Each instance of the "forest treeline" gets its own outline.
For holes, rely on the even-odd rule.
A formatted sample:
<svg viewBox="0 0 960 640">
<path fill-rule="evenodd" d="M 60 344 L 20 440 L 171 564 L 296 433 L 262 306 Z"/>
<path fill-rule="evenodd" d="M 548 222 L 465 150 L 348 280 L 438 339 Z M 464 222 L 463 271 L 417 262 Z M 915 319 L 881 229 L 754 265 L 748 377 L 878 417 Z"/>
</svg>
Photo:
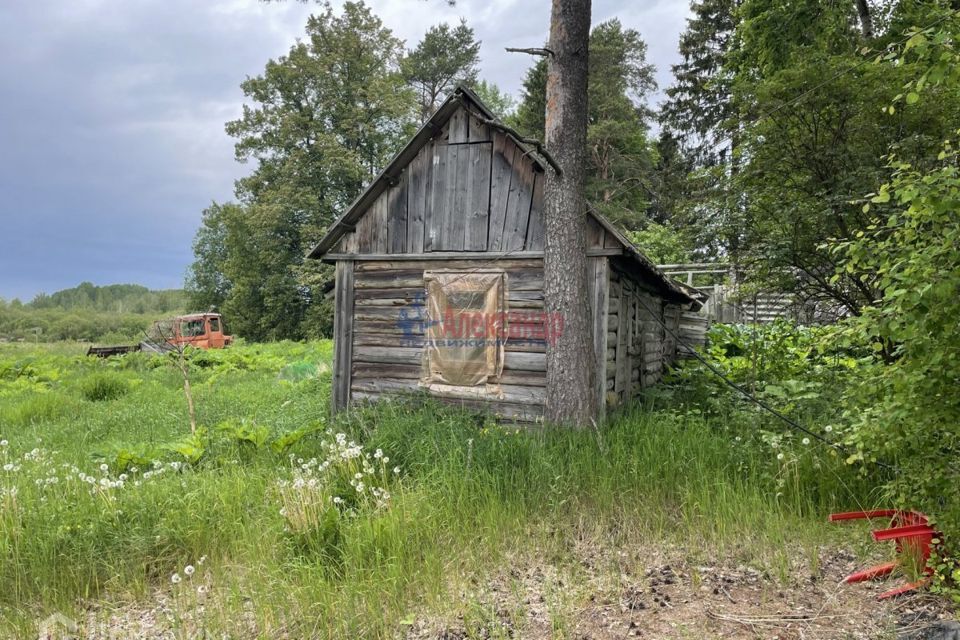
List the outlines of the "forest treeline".
<svg viewBox="0 0 960 640">
<path fill-rule="evenodd" d="M 189 303 L 187 294 L 181 289 L 151 290 L 141 285 L 123 284 L 100 286 L 85 282 L 77 286 L 50 294 L 41 293 L 25 304 L 17 298 L 8 302 L 0 299 L 0 339 L 40 341 L 73 340 L 89 341 L 122 340 L 135 340 L 156 320 L 179 313 L 187 309 Z"/>
<path fill-rule="evenodd" d="M 592 28 L 590 47 L 588 199 L 658 261 L 719 260 L 736 264 L 743 283 L 795 293 L 799 299 L 815 298 L 854 315 L 882 295 L 882 278 L 875 272 L 850 267 L 835 248 L 868 230 L 878 212 L 863 205 L 891 177 L 890 153 L 914 167 L 932 167 L 960 118 L 960 96 L 953 86 L 927 80 L 928 96 L 921 101 L 903 87 L 929 71 L 926 57 L 896 54 L 911 27 L 956 25 L 955 9 L 945 2 L 837 0 L 697 0 L 678 45 L 682 56 L 662 104 L 650 104 L 656 84 L 642 33 L 613 18 Z M 502 120 L 529 136 L 543 137 L 546 67 L 543 58 L 529 66 L 518 100 L 480 77 L 481 45 L 468 23 L 432 26 L 421 41 L 409 49 L 363 2 L 347 2 L 340 11 L 326 4 L 307 23 L 304 36 L 284 56 L 268 61 L 263 73 L 242 83 L 247 102 L 241 117 L 225 125 L 236 142 L 236 158 L 252 168 L 236 185 L 236 201 L 211 204 L 194 241 L 195 259 L 186 282 L 193 307 L 221 306 L 238 334 L 258 340 L 328 336 L 332 315 L 323 294 L 329 289 L 329 268 L 303 258 L 327 228 L 459 82 L 471 86 Z"/>
</svg>

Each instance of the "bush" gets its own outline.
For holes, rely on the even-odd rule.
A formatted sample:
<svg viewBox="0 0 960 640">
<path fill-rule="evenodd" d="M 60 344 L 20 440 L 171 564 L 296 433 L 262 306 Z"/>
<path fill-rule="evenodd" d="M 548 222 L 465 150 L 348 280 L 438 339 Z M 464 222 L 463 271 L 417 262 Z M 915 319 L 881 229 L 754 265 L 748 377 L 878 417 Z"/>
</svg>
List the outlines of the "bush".
<svg viewBox="0 0 960 640">
<path fill-rule="evenodd" d="M 106 401 L 118 398 L 129 392 L 131 385 L 129 381 L 120 375 L 112 372 L 103 372 L 94 374 L 82 380 L 80 387 L 80 391 L 83 397 L 90 401 Z"/>
</svg>

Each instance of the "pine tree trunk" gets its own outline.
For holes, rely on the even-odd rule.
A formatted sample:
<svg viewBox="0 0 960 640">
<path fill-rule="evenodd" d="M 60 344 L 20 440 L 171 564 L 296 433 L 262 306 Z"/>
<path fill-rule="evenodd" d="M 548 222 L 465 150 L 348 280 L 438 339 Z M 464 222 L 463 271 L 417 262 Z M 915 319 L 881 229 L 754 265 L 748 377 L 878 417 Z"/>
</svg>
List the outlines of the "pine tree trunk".
<svg viewBox="0 0 960 640">
<path fill-rule="evenodd" d="M 594 372 L 591 344 L 590 306 L 587 292 L 586 215 L 584 188 L 586 163 L 588 58 L 591 0 L 553 0 L 549 48 L 553 52 L 548 61 L 545 139 L 546 147 L 557 160 L 562 170 L 561 176 L 548 172 L 545 194 L 545 307 L 551 321 L 562 318 L 562 330 L 555 333 L 547 348 L 546 420 L 581 427 L 587 426 L 595 413 Z"/>
</svg>

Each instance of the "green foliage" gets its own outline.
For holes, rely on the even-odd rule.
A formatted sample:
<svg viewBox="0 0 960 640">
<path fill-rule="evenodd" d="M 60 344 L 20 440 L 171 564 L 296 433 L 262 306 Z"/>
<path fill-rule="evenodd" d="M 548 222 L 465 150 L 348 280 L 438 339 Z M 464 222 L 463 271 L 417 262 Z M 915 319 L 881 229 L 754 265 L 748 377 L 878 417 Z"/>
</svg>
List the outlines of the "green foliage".
<svg viewBox="0 0 960 640">
<path fill-rule="evenodd" d="M 456 27 L 443 22 L 429 28 L 419 44 L 402 59 L 401 68 L 406 81 L 412 86 L 418 97 L 421 123 L 427 120 L 446 97 L 460 83 L 471 85 L 477 81 L 480 45 L 472 28 L 468 26 L 464 18 Z"/>
<path fill-rule="evenodd" d="M 674 77 L 672 85 L 665 90 L 668 97 L 659 118 L 675 139 L 694 151 L 700 165 L 710 165 L 730 158 L 722 156 L 730 147 L 723 139 L 736 127 L 733 122 L 732 75 L 728 62 L 737 21 L 734 0 L 698 0 L 691 4 L 692 17 L 680 37 L 679 50 L 684 60 L 670 68 Z"/>
<path fill-rule="evenodd" d="M 517 103 L 513 96 L 501 90 L 496 84 L 481 79 L 471 86 L 483 103 L 487 106 L 497 119 L 506 122 L 512 120 L 517 107 Z"/>
<path fill-rule="evenodd" d="M 305 361 L 328 365 L 333 352 L 329 342 L 305 344 L 286 342 L 199 353 L 204 366 L 194 365 L 198 422 L 210 430 L 184 439 L 180 377 L 157 357 L 118 358 L 115 365 L 79 357 L 62 347 L 0 346 L 0 362 L 31 360 L 19 371 L 61 371 L 46 391 L 0 397 L 0 416 L 33 395 L 59 398 L 73 407 L 24 429 L 0 417 L 1 463 L 14 466 L 0 477 L 0 536 L 0 625 L 16 637 L 26 637 L 44 606 L 70 614 L 81 600 L 113 604 L 114 593 L 170 594 L 173 603 L 212 581 L 219 594 L 242 593 L 242 602 L 225 597 L 205 620 L 211 634 L 241 637 L 241 606 L 257 603 L 249 615 L 265 628 L 280 618 L 291 637 L 311 636 L 318 615 L 332 625 L 323 632 L 332 637 L 378 637 L 393 634 L 397 620 L 433 597 L 448 601 L 460 583 L 450 583 L 450 558 L 456 558 L 457 575 L 480 578 L 513 554 L 536 547 L 564 560 L 577 545 L 695 545 L 697 553 L 735 553 L 738 562 L 763 564 L 786 546 L 802 545 L 815 553 L 837 533 L 822 524 L 825 512 L 871 501 L 869 485 L 841 462 L 800 443 L 756 436 L 757 414 L 735 411 L 700 413 L 657 401 L 615 417 L 595 431 L 529 430 L 494 425 L 489 419 L 429 403 L 415 406 L 400 402 L 357 408 L 326 426 L 330 371 L 295 383 L 278 380 L 280 370 Z M 144 381 L 109 405 L 71 401 L 72 382 L 105 369 Z M 198 568 L 192 579 L 182 571 L 186 563 Z M 777 344 L 802 344 L 802 338 L 783 338 Z M 364 492 L 356 490 L 356 473 L 363 475 Z M 170 583 L 175 572 L 184 584 Z"/>
<path fill-rule="evenodd" d="M 79 386 L 80 394 L 89 401 L 104 401 L 113 400 L 122 396 L 129 392 L 132 385 L 129 379 L 118 373 L 109 371 L 95 373 L 82 379 Z"/>
<path fill-rule="evenodd" d="M 27 304 L 0 302 L 0 339 L 50 342 L 64 340 L 119 343 L 135 341 L 143 337 L 143 331 L 160 316 L 177 314 L 187 310 L 188 301 L 182 290 L 152 291 L 139 285 L 111 285 L 100 287 L 85 282 L 77 287 L 56 292 L 50 295 L 40 294 Z"/>
<path fill-rule="evenodd" d="M 118 284 L 103 286 L 96 286 L 89 282 L 84 282 L 76 287 L 59 291 L 49 295 L 40 293 L 27 306 L 34 309 L 57 309 L 67 311 L 83 310 L 88 311 L 144 314 L 148 313 L 171 314 L 182 310 L 187 306 L 183 290 L 161 290 L 155 291 L 139 285 L 129 284 Z"/>
<path fill-rule="evenodd" d="M 400 72 L 403 45 L 363 3 L 349 2 L 338 12 L 328 3 L 307 22 L 305 37 L 291 48 L 288 54 L 267 63 L 264 73 L 241 83 L 248 102 L 240 119 L 227 123 L 227 132 L 236 139 L 236 159 L 257 163 L 252 173 L 237 182 L 236 191 L 241 204 L 215 204 L 206 210 L 194 246 L 196 259 L 187 278 L 192 300 L 199 304 L 221 304 L 235 334 L 259 341 L 322 335 L 329 329 L 329 318 L 307 313 L 312 302 L 321 299 L 331 271 L 318 265 L 305 264 L 304 257 L 333 220 L 343 212 L 409 134 L 414 119 L 415 97 Z"/>
<path fill-rule="evenodd" d="M 960 349 L 956 329 L 960 308 L 960 258 L 956 249 L 960 244 L 960 177 L 956 144 L 946 141 L 939 156 L 938 166 L 924 170 L 896 158 L 891 160 L 893 176 L 872 199 L 873 207 L 864 207 L 878 216 L 854 239 L 833 244 L 832 249 L 842 260 L 841 272 L 874 273 L 879 294 L 860 316 L 845 321 L 840 337 L 844 344 L 872 345 L 877 356 L 863 372 L 863 383 L 849 390 L 847 414 L 853 428 L 849 441 L 857 447 L 859 458 L 887 460 L 898 467 L 899 473 L 886 487 L 895 504 L 920 509 L 937 517 L 948 541 L 960 535 L 960 478 L 955 462 L 960 451 L 960 398 L 955 390 L 960 374 Z"/>
<path fill-rule="evenodd" d="M 648 122 L 652 115 L 645 106 L 646 98 L 656 87 L 652 65 L 646 61 L 647 47 L 637 30 L 625 28 L 617 18 L 595 25 L 590 34 L 589 81 L 588 172 L 586 190 L 587 199 L 601 213 L 631 230 L 641 227 L 649 204 L 649 183 L 655 159 L 648 136 Z M 519 130 L 543 140 L 546 99 L 546 59 L 541 59 L 528 72 L 523 85 L 523 95 L 514 123 Z"/>
<path fill-rule="evenodd" d="M 690 256 L 687 241 L 675 230 L 667 226 L 653 222 L 649 222 L 644 229 L 630 233 L 628 237 L 645 255 L 658 264 L 676 264 L 688 261 Z"/>
</svg>

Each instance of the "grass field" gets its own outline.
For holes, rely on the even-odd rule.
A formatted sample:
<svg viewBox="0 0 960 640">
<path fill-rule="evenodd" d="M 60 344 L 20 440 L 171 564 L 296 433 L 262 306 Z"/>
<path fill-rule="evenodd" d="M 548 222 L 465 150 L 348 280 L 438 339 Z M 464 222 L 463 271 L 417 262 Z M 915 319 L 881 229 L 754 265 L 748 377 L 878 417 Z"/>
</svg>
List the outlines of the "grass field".
<svg viewBox="0 0 960 640">
<path fill-rule="evenodd" d="M 760 441 L 747 416 L 703 416 L 649 404 L 618 415 L 599 430 L 582 432 L 497 425 L 481 416 L 424 403 L 393 402 L 328 420 L 331 343 L 251 345 L 193 355 L 190 374 L 200 428 L 191 435 L 179 371 L 163 358 L 136 354 L 106 361 L 85 358 L 77 345 L 0 345 L 0 634 L 35 638 L 37 621 L 57 610 L 82 623 L 84 637 L 477 637 L 608 637 L 604 624 L 622 625 L 627 636 L 660 610 L 666 637 L 690 637 L 709 618 L 718 630 L 753 633 L 751 624 L 689 609 L 716 599 L 720 608 L 754 589 L 759 603 L 827 582 L 870 550 L 863 529 L 840 529 L 824 524 L 829 511 L 874 506 L 869 486 L 835 457 L 813 447 L 777 451 Z M 782 635 L 778 637 L 858 637 L 861 630 L 887 629 L 890 618 L 867 624 L 849 609 L 857 594 L 823 592 L 826 629 L 841 629 L 825 607 L 846 606 L 851 635 Z"/>
</svg>

